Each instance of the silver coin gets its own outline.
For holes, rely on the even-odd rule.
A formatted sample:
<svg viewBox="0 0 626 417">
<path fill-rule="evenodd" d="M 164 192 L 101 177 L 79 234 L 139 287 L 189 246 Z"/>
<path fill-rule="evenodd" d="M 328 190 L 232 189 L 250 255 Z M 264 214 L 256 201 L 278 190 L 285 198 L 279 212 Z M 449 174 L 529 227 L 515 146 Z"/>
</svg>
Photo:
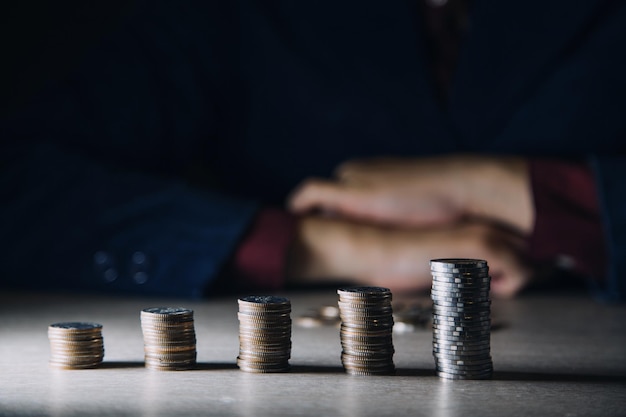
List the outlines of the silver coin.
<svg viewBox="0 0 626 417">
<path fill-rule="evenodd" d="M 438 288 L 433 287 L 430 292 L 431 300 L 435 297 L 440 298 L 453 298 L 453 301 L 470 301 L 474 300 L 489 301 L 490 299 L 490 290 L 483 290 L 470 292 L 466 292 L 453 290 L 449 290 Z"/>
<path fill-rule="evenodd" d="M 433 322 L 432 326 L 433 330 L 441 331 L 446 332 L 457 332 L 471 334 L 480 334 L 478 333 L 487 334 L 491 334 L 491 326 L 487 323 L 482 325 L 478 325 L 474 326 L 468 325 L 461 326 L 457 325 L 453 325 L 446 323 L 435 323 Z"/>
<path fill-rule="evenodd" d="M 443 372 L 437 372 L 437 374 L 440 378 L 452 380 L 484 380 L 492 378 L 492 372 L 487 372 L 483 374 L 469 375 L 471 376 L 459 375 L 451 374 Z"/>
<path fill-rule="evenodd" d="M 152 308 L 147 308 L 142 310 L 142 312 L 153 314 L 162 315 L 189 315 L 193 314 L 193 310 L 185 308 L 179 307 L 154 307 Z"/>
<path fill-rule="evenodd" d="M 282 305 L 290 304 L 290 300 L 285 297 L 271 296 L 267 296 L 251 295 L 249 296 L 242 297 L 238 300 L 245 303 L 261 304 Z"/>
<path fill-rule="evenodd" d="M 491 277 L 487 274 L 479 274 L 481 275 L 473 274 L 431 274 L 431 286 L 442 286 L 471 289 L 486 288 L 491 285 Z"/>
<path fill-rule="evenodd" d="M 469 336 L 460 336 L 448 335 L 440 333 L 433 334 L 433 340 L 440 344 L 449 343 L 453 343 L 457 345 L 463 344 L 463 346 L 478 345 L 484 343 L 489 343 L 490 339 L 489 337 L 479 336 L 475 337 Z"/>
<path fill-rule="evenodd" d="M 489 271 L 489 267 L 482 267 L 460 266 L 451 266 L 431 265 L 430 270 L 431 274 L 448 273 L 464 274 L 471 273 L 485 273 Z"/>
<path fill-rule="evenodd" d="M 439 308 L 444 307 L 442 308 L 446 309 L 450 307 L 455 308 L 462 308 L 487 309 L 491 307 L 491 301 L 477 301 L 455 302 L 450 302 L 442 300 L 433 299 L 433 303 Z"/>
<path fill-rule="evenodd" d="M 437 361 L 445 366 L 483 366 L 487 365 L 492 366 L 493 362 L 490 356 L 486 356 L 474 358 L 452 358 L 448 356 L 442 355 L 433 355 Z"/>
<path fill-rule="evenodd" d="M 458 306 L 472 305 L 484 303 L 490 301 L 489 296 L 479 297 L 466 296 L 462 297 L 455 297 L 447 295 L 439 295 L 433 292 L 430 297 L 433 301 L 439 305 L 448 304 L 452 304 Z"/>
<path fill-rule="evenodd" d="M 482 320 L 460 321 L 459 320 L 453 321 L 442 319 L 438 317 L 434 317 L 432 320 L 433 327 L 443 328 L 447 330 L 454 329 L 458 331 L 471 330 L 491 330 L 491 323 L 489 319 Z"/>
<path fill-rule="evenodd" d="M 378 365 L 366 364 L 357 364 L 343 363 L 344 370 L 348 373 L 359 372 L 368 372 L 374 374 L 385 374 L 388 372 L 392 372 L 396 369 L 393 363 L 384 362 Z"/>
<path fill-rule="evenodd" d="M 454 272 L 450 271 L 446 272 L 438 271 L 431 271 L 432 280 L 437 283 L 450 284 L 465 284 L 470 286 L 483 285 L 491 281 L 491 277 L 487 269 L 482 271 L 473 271 L 469 272 L 461 271 Z"/>
<path fill-rule="evenodd" d="M 440 295 L 453 296 L 459 297 L 464 296 L 482 296 L 487 295 L 488 297 L 491 293 L 490 286 L 464 287 L 466 288 L 455 286 L 454 284 L 450 285 L 446 284 L 447 285 L 432 285 L 430 291 L 431 292 L 440 293 Z M 462 283 L 457 285 L 463 285 Z"/>
<path fill-rule="evenodd" d="M 493 363 L 490 355 L 486 355 L 470 357 L 454 357 L 448 356 L 441 354 L 443 355 L 433 355 L 436 361 L 443 366 L 450 366 L 461 367 L 466 366 L 471 368 L 472 367 L 486 366 L 487 365 L 492 366 Z"/>
<path fill-rule="evenodd" d="M 368 302 L 370 303 L 362 302 L 352 302 L 338 301 L 338 305 L 339 309 L 338 314 L 341 310 L 360 311 L 375 311 L 386 312 L 392 310 L 392 304 L 389 302 L 381 303 L 383 302 Z"/>
<path fill-rule="evenodd" d="M 489 353 L 491 349 L 491 345 L 489 341 L 481 343 L 461 343 L 434 339 L 432 349 L 433 353 L 445 354 L 463 356 L 471 356 Z"/>
<path fill-rule="evenodd" d="M 489 318 L 481 320 L 456 320 L 452 321 L 438 317 L 433 317 L 432 321 L 432 325 L 436 325 L 437 327 L 454 328 L 458 328 L 459 330 L 486 329 L 491 329 L 491 321 Z"/>
<path fill-rule="evenodd" d="M 487 380 L 493 378 L 493 371 L 487 371 L 479 373 L 475 373 L 466 375 L 460 374 L 455 374 L 442 371 L 437 371 L 437 375 L 442 379 L 455 380 Z"/>
<path fill-rule="evenodd" d="M 463 346 L 453 345 L 445 343 L 439 343 L 435 340 L 433 343 L 433 353 L 434 353 L 463 356 L 470 356 L 479 355 L 490 354 L 491 347 L 490 344 L 486 344 L 475 346 Z"/>
<path fill-rule="evenodd" d="M 102 329 L 102 325 L 97 323 L 87 322 L 63 322 L 59 323 L 55 323 L 48 326 L 53 329 L 71 330 L 84 331 L 96 330 Z"/>
<path fill-rule="evenodd" d="M 430 264 L 430 271 L 434 273 L 450 273 L 450 271 L 454 271 L 469 272 L 473 271 L 478 272 L 482 272 L 489 269 L 489 265 L 454 265 L 450 264 L 446 265 L 442 264 Z"/>
<path fill-rule="evenodd" d="M 440 329 L 447 331 L 469 331 L 467 332 L 485 331 L 489 332 L 491 328 L 491 323 L 488 321 L 482 321 L 459 323 L 458 322 L 442 321 L 434 319 L 432 324 L 433 328 Z"/>
<path fill-rule="evenodd" d="M 451 361 L 468 360 L 478 360 L 491 359 L 491 354 L 489 350 L 471 353 L 458 353 L 454 351 L 438 350 L 433 352 L 433 356 L 438 360 L 447 360 Z"/>
<path fill-rule="evenodd" d="M 447 365 L 442 363 L 437 363 L 435 368 L 439 371 L 451 374 L 464 375 L 471 375 L 482 374 L 488 372 L 493 372 L 493 368 L 492 364 L 488 364 L 479 366 L 459 366 L 459 367 Z"/>
<path fill-rule="evenodd" d="M 490 314 L 490 307 L 478 306 L 469 306 L 465 307 L 461 306 L 455 306 L 441 305 L 435 302 L 433 304 L 433 316 L 436 315 L 443 317 L 461 317 L 465 315 L 476 315 L 480 313 L 484 315 Z"/>
<path fill-rule="evenodd" d="M 356 293 L 359 294 L 364 294 L 369 296 L 373 296 L 381 294 L 386 295 L 391 294 L 391 290 L 389 288 L 372 286 L 363 286 L 359 287 L 355 287 L 341 288 L 337 290 L 338 294 L 341 295 L 345 293 L 347 295 L 351 295 Z"/>
<path fill-rule="evenodd" d="M 433 349 L 446 349 L 450 351 L 464 352 L 477 351 L 477 350 L 490 349 L 490 340 L 472 339 L 448 338 L 439 335 L 433 337 Z"/>
<path fill-rule="evenodd" d="M 468 350 L 475 349 L 481 349 L 490 347 L 490 339 L 486 338 L 482 340 L 481 339 L 473 340 L 466 340 L 458 338 L 447 338 L 440 335 L 433 335 L 433 347 Z"/>
<path fill-rule="evenodd" d="M 468 306 L 464 307 L 454 306 L 447 306 L 441 305 L 437 303 L 433 303 L 433 314 L 440 315 L 438 316 L 460 317 L 464 315 L 480 315 L 478 314 L 486 315 L 490 314 L 490 306 L 485 307 L 483 306 Z"/>
<path fill-rule="evenodd" d="M 464 338 L 473 337 L 490 337 L 491 332 L 489 327 L 484 328 L 462 329 L 460 331 L 458 327 L 434 326 L 433 324 L 433 336 L 438 335 L 453 337 L 460 337 Z"/>
<path fill-rule="evenodd" d="M 437 288 L 432 288 L 429 295 L 431 299 L 440 298 L 450 298 L 455 299 L 453 301 L 490 301 L 490 290 L 483 291 L 483 290 L 471 292 L 465 292 L 453 290 L 449 290 Z"/>
<path fill-rule="evenodd" d="M 453 288 L 447 288 L 439 286 L 432 286 L 429 294 L 433 299 L 433 296 L 446 297 L 459 298 L 471 300 L 476 300 L 489 301 L 490 299 L 491 291 L 489 287 L 485 288 L 481 288 L 470 290 L 461 290 Z"/>
<path fill-rule="evenodd" d="M 487 261 L 482 259 L 460 258 L 439 258 L 430 260 L 430 266 L 436 265 L 440 265 L 467 266 L 474 266 L 487 267 Z"/>
<path fill-rule="evenodd" d="M 456 289 L 451 287 L 447 288 L 439 286 L 432 286 L 430 292 L 436 295 L 451 297 L 477 297 L 489 297 L 490 293 L 490 289 L 471 289 L 473 290 Z"/>
<path fill-rule="evenodd" d="M 389 326 L 393 325 L 394 321 L 392 315 L 370 317 L 364 316 L 355 316 L 345 315 L 341 314 L 342 322 L 346 324 L 347 327 L 362 326 Z"/>
<path fill-rule="evenodd" d="M 445 267 L 441 268 L 437 267 L 435 268 L 431 268 L 430 271 L 431 275 L 436 276 L 488 276 L 489 268 L 447 268 Z"/>
<path fill-rule="evenodd" d="M 386 310 L 364 309 L 360 310 L 352 309 L 340 308 L 339 318 L 341 319 L 341 317 L 356 318 L 362 317 L 363 318 L 374 318 L 378 317 L 387 318 L 391 318 L 393 315 L 393 311 L 390 309 Z"/>
<path fill-rule="evenodd" d="M 490 343 L 481 344 L 475 345 L 467 345 L 469 346 L 452 344 L 444 342 L 445 343 L 440 343 L 435 340 L 433 343 L 433 352 L 442 353 L 448 353 L 452 355 L 475 355 L 489 353 L 491 349 Z"/>
<path fill-rule="evenodd" d="M 453 267 L 433 267 L 429 270 L 432 276 L 444 276 L 448 275 L 463 276 L 473 276 L 471 275 L 480 276 L 488 276 L 489 272 L 489 268 L 475 268 Z"/>
<path fill-rule="evenodd" d="M 475 288 L 459 288 L 452 286 L 445 286 L 433 285 L 431 288 L 431 292 L 438 293 L 438 295 L 450 296 L 459 297 L 466 297 L 470 296 L 477 297 L 490 296 L 490 288 L 483 288 L 479 287 Z"/>
<path fill-rule="evenodd" d="M 442 367 L 436 366 L 437 373 L 442 372 L 447 374 L 467 377 L 471 377 L 483 375 L 494 372 L 492 367 L 479 368 L 468 370 L 463 370 L 457 369 L 453 367 Z"/>
<path fill-rule="evenodd" d="M 481 340 L 488 340 L 490 337 L 490 330 L 467 331 L 445 330 L 447 329 L 434 328 L 433 331 L 433 336 L 439 339 L 443 338 L 447 340 L 460 340 L 464 341 Z"/>
<path fill-rule="evenodd" d="M 490 353 L 491 348 L 489 343 L 485 344 L 475 344 L 466 346 L 464 345 L 456 345 L 452 344 L 444 343 L 433 342 L 433 352 L 435 352 L 443 354 L 447 353 L 451 354 L 466 355 L 477 355 Z"/>
<path fill-rule="evenodd" d="M 468 277 L 452 277 L 432 276 L 431 285 L 431 289 L 437 289 L 457 291 L 464 291 L 468 292 L 477 291 L 489 291 L 491 287 L 491 279 L 489 276 L 483 277 L 478 277 L 474 276 Z"/>
<path fill-rule="evenodd" d="M 439 320 L 443 321 L 458 322 L 477 322 L 481 321 L 490 320 L 491 316 L 491 312 L 490 309 L 480 309 L 477 311 L 461 312 L 453 311 L 443 308 L 439 308 L 434 306 L 433 310 L 432 317 Z"/>
</svg>

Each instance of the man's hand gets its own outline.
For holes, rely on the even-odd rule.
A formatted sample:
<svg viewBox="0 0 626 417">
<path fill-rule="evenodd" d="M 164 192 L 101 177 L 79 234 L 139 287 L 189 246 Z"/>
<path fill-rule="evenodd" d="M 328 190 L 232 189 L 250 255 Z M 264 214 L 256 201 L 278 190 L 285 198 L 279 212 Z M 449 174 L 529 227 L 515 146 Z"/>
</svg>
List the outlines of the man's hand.
<svg viewBox="0 0 626 417">
<path fill-rule="evenodd" d="M 451 224 L 468 219 L 479 218 L 503 224 L 524 234 L 531 232 L 534 222 L 534 210 L 526 164 L 522 158 L 460 155 L 428 158 L 388 158 L 348 162 L 338 168 L 335 180 L 312 179 L 303 183 L 291 196 L 289 206 L 293 212 L 301 214 L 318 210 L 373 223 L 407 227 L 443 225 Z"/>
<path fill-rule="evenodd" d="M 492 295 L 500 297 L 510 297 L 519 291 L 529 280 L 529 273 L 524 267 L 520 255 L 523 251 L 523 240 L 517 235 L 484 222 L 463 223 L 451 226 L 423 229 L 401 229 L 361 224 L 337 219 L 310 216 L 301 218 L 298 228 L 298 237 L 292 251 L 288 274 L 295 282 L 318 282 L 339 280 L 343 281 L 350 280 L 360 284 L 388 287 L 396 291 L 410 291 L 425 290 L 431 286 L 429 259 L 452 257 L 485 259 L 489 262 L 492 279 Z"/>
</svg>

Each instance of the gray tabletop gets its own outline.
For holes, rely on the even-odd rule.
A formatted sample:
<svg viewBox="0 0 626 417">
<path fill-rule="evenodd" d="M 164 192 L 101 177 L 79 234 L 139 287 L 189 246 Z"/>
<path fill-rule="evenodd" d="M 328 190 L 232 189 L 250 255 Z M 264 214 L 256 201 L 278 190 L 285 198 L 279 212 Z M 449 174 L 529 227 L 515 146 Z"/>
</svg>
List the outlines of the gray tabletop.
<svg viewBox="0 0 626 417">
<path fill-rule="evenodd" d="M 249 374 L 237 369 L 235 362 L 238 351 L 237 301 L 235 297 L 199 302 L 180 300 L 20 294 L 4 293 L 0 298 L 0 415 L 38 415 L 79 416 L 99 415 L 166 416 L 177 415 L 262 416 L 299 415 L 324 416 L 383 416 L 387 415 L 470 416 L 534 415 L 539 416 L 603 416 L 626 415 L 626 307 L 601 305 L 584 296 L 533 295 L 512 301 L 494 302 L 492 310 L 497 327 L 492 334 L 492 353 L 495 371 L 494 379 L 486 381 L 445 381 L 435 376 L 431 345 L 433 333 L 426 327 L 411 332 L 394 334 L 396 376 L 363 377 L 346 375 L 341 366 L 338 328 L 330 326 L 307 328 L 293 325 L 292 371 L 284 374 Z M 139 316 L 142 308 L 165 305 L 194 308 L 198 350 L 198 369 L 190 371 L 164 372 L 145 369 L 143 365 L 143 345 Z M 50 369 L 47 325 L 60 321 L 94 321 L 103 324 L 105 359 L 100 369 L 67 371 Z M 314 307 L 336 304 L 337 296 L 332 292 L 315 294 L 291 294 L 294 319 Z"/>
</svg>

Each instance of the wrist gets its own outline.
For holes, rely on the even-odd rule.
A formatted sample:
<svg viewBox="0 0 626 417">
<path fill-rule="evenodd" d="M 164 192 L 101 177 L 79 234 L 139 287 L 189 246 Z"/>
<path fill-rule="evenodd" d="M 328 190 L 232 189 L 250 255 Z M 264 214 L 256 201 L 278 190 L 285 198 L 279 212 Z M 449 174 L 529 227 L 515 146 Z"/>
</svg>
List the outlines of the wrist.
<svg viewBox="0 0 626 417">
<path fill-rule="evenodd" d="M 311 282 L 320 282 L 343 278 L 350 278 L 352 274 L 348 267 L 351 256 L 351 247 L 348 235 L 345 231 L 345 225 L 341 225 L 335 220 L 309 216 L 298 218 L 295 236 L 289 252 L 287 267 L 287 275 L 292 282 L 306 283 Z"/>
<path fill-rule="evenodd" d="M 470 170 L 471 174 L 470 185 L 466 190 L 466 205 L 468 213 L 474 217 L 492 220 L 514 229 L 525 235 L 531 234 L 534 224 L 535 216 L 528 164 L 525 159 L 517 157 L 489 157 L 476 164 L 477 169 Z"/>
<path fill-rule="evenodd" d="M 291 281 L 296 281 L 300 283 L 317 282 L 328 279 L 337 273 L 337 259 L 342 256 L 343 244 L 334 237 L 334 231 L 328 227 L 329 220 L 306 216 L 298 219 L 295 230 L 295 235 L 289 253 L 287 267 L 287 275 Z"/>
</svg>

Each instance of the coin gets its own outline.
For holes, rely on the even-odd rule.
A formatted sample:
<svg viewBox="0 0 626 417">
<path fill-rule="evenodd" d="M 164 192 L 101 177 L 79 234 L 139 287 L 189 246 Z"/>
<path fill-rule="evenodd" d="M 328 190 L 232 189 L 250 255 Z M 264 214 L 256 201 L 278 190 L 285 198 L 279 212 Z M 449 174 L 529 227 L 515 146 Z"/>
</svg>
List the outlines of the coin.
<svg viewBox="0 0 626 417">
<path fill-rule="evenodd" d="M 436 267 L 457 267 L 480 268 L 487 268 L 488 266 L 487 261 L 483 260 L 476 259 L 460 258 L 438 258 L 430 261 L 431 268 Z"/>
<path fill-rule="evenodd" d="M 141 310 L 140 316 L 144 345 L 144 358 L 146 368 L 155 370 L 168 371 L 174 371 L 191 369 L 195 366 L 197 357 L 193 310 L 181 307 L 152 307 Z"/>
<path fill-rule="evenodd" d="M 475 323 L 467 322 L 463 323 L 437 320 L 435 322 L 434 320 L 432 325 L 433 329 L 437 329 L 449 332 L 481 332 L 490 331 L 490 321 L 480 321 Z"/>
<path fill-rule="evenodd" d="M 48 328 L 48 336 L 50 344 L 50 357 L 49 364 L 53 367 L 63 369 L 76 369 L 93 368 L 100 365 L 104 356 L 104 348 L 102 334 L 102 325 L 97 323 L 85 322 L 63 322 L 51 324 Z"/>
<path fill-rule="evenodd" d="M 292 323 L 290 315 L 291 309 L 290 300 L 284 297 L 251 295 L 238 299 L 239 311 L 238 315 L 239 323 L 239 336 L 240 346 L 237 361 L 238 366 L 241 371 L 259 373 L 284 372 L 290 370 L 289 360 L 291 356 L 291 329 Z"/>
<path fill-rule="evenodd" d="M 448 379 L 483 379 L 491 376 L 493 368 L 490 351 L 490 334 L 491 330 L 490 307 L 490 281 L 488 263 L 483 260 L 449 258 L 432 260 L 430 264 L 432 277 L 431 297 L 433 304 L 432 330 L 433 334 L 433 355 L 436 365 L 437 373 L 440 377 Z"/>
<path fill-rule="evenodd" d="M 380 287 L 353 287 L 338 289 L 339 301 L 338 299 L 339 315 L 341 320 L 340 335 L 342 350 L 341 359 L 346 373 L 353 375 L 385 375 L 394 372 L 393 356 L 394 352 L 392 336 L 394 322 L 391 302 L 392 298 L 391 292 L 388 288 Z"/>
</svg>

